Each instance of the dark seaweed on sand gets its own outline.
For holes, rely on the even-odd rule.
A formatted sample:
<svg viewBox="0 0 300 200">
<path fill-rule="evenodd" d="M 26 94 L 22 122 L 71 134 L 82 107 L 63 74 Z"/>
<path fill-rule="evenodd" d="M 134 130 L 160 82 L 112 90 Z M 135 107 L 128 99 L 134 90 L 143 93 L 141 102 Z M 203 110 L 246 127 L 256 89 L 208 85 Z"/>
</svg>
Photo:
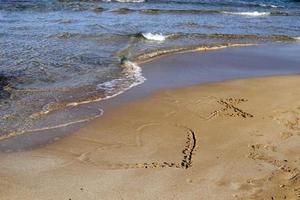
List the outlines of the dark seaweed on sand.
<svg viewBox="0 0 300 200">
<path fill-rule="evenodd" d="M 0 74 L 0 99 L 5 99 L 10 97 L 10 93 L 9 92 L 5 90 L 5 87 L 9 85 L 9 82 L 11 78 L 3 75 L 4 74 Z"/>
</svg>

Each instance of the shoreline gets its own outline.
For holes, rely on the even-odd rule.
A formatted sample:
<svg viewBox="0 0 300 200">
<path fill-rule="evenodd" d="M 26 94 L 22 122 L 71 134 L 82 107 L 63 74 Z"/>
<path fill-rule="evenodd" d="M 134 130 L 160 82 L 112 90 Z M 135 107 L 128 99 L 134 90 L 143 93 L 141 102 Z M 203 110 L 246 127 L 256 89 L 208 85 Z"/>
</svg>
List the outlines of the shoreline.
<svg viewBox="0 0 300 200">
<path fill-rule="evenodd" d="M 60 132 L 53 131 L 30 134 L 26 134 L 0 142 L 0 148 L 19 148 L 17 152 L 0 153 L 0 195 L 3 200 L 73 199 L 86 200 L 111 199 L 212 199 L 220 200 L 267 199 L 295 199 L 299 198 L 300 176 L 298 149 L 300 142 L 300 103 L 300 94 L 297 90 L 300 83 L 299 67 L 300 59 L 296 54 L 299 45 L 278 45 L 256 47 L 232 48 L 202 53 L 194 52 L 165 56 L 142 65 L 144 75 L 148 81 L 112 99 L 88 105 L 90 109 L 103 109 L 108 112 L 99 118 L 93 120 L 83 126 L 75 127 L 71 135 L 67 129 L 63 138 Z M 260 75 L 265 77 L 252 77 Z"/>
<path fill-rule="evenodd" d="M 82 106 L 83 111 L 85 107 L 91 110 L 101 109 L 108 112 L 111 108 L 121 105 L 149 96 L 154 92 L 162 89 L 173 88 L 178 88 L 200 84 L 206 84 L 212 82 L 216 82 L 233 79 L 240 79 L 258 76 L 267 76 L 300 73 L 298 66 L 298 62 L 296 53 L 290 54 L 300 48 L 298 44 L 269 44 L 257 46 L 252 46 L 236 48 L 226 48 L 215 51 L 197 51 L 178 53 L 164 56 L 148 62 L 141 65 L 143 71 L 143 75 L 148 80 L 144 83 L 134 87 L 127 91 L 113 98 L 97 102 L 93 102 Z M 90 120 L 83 120 L 86 122 L 76 124 L 68 130 L 64 127 L 60 129 L 53 129 L 31 132 L 34 134 L 24 134 L 4 140 L 0 140 L 0 150 L 6 152 L 24 150 L 28 150 L 42 147 L 45 145 L 50 144 L 69 135 L 78 129 L 90 123 Z M 263 62 L 265 66 L 253 68 L 252 65 L 258 65 L 259 62 Z M 249 62 L 244 66 L 240 59 L 245 59 Z M 269 55 L 268 51 L 277 50 L 278 53 L 274 52 L 274 54 Z M 282 64 L 290 64 L 285 68 L 281 69 Z M 267 59 L 261 56 L 265 55 Z M 289 60 L 285 60 L 288 56 Z"/>
<path fill-rule="evenodd" d="M 223 199 L 295 199 L 299 198 L 300 175 L 298 150 L 300 146 L 299 120 L 300 110 L 300 93 L 296 91 L 300 81 L 300 75 L 265 77 L 235 80 L 178 88 L 160 90 L 148 97 L 112 108 L 106 115 L 90 123 L 72 135 L 47 146 L 32 151 L 18 152 L 8 154 L 0 153 L 0 186 L 0 193 L 4 200 L 22 199 L 26 200 L 51 198 L 56 199 L 125 199 Z"/>
</svg>

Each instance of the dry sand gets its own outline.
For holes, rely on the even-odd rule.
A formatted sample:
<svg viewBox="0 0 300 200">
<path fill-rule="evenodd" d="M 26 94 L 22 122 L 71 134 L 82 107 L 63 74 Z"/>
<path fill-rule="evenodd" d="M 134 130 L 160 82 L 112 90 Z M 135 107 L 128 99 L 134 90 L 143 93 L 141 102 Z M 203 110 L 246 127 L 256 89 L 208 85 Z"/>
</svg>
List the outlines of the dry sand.
<svg viewBox="0 0 300 200">
<path fill-rule="evenodd" d="M 287 199 L 300 200 L 300 76 L 288 76 L 249 79 L 229 81 L 178 89 L 162 90 L 147 98 L 111 109 L 101 118 L 93 121 L 73 135 L 42 148 L 30 151 L 0 154 L 0 200 L 61 200 L 142 199 L 192 199 L 203 200 L 212 199 L 216 200 L 237 199 Z"/>
</svg>

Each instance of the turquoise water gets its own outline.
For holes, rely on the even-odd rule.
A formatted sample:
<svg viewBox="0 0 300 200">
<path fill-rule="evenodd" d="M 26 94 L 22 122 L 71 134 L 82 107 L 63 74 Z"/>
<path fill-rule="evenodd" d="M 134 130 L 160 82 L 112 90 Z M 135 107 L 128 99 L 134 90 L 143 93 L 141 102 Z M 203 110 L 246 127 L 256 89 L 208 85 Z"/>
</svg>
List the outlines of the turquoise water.
<svg viewBox="0 0 300 200">
<path fill-rule="evenodd" d="M 111 97 L 145 81 L 140 68 L 135 63 L 160 54 L 203 46 L 222 45 L 232 43 L 250 43 L 285 42 L 298 43 L 300 39 L 300 3 L 296 1 L 278 0 L 271 1 L 219 0 L 151 0 L 146 1 L 138 0 L 131 2 L 121 1 L 70 1 L 66 0 L 56 1 L 32 1 L 0 0 L 0 135 L 4 135 L 14 132 L 20 133 L 50 127 L 60 126 L 62 120 L 67 123 L 79 121 L 101 115 L 100 111 L 90 110 L 83 115 L 76 106 Z"/>
</svg>

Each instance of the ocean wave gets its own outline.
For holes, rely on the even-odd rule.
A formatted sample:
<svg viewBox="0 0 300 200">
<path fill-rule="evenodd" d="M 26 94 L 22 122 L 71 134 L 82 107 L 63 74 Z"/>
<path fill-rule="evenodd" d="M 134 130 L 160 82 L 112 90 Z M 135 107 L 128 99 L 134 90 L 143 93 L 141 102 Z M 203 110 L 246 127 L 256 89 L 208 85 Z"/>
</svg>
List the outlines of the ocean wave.
<svg viewBox="0 0 300 200">
<path fill-rule="evenodd" d="M 90 10 L 95 8 L 92 4 L 86 4 L 83 2 L 78 1 L 62 0 L 58 0 L 57 2 L 55 1 L 13 1 L 1 2 L 0 0 L 0 10 L 13 11 L 58 11 L 64 9 L 64 10 L 81 11 L 85 11 Z"/>
<path fill-rule="evenodd" d="M 148 33 L 141 33 L 142 37 L 148 40 L 159 41 L 165 41 L 167 37 L 162 34 Z"/>
<path fill-rule="evenodd" d="M 130 89 L 130 88 L 140 84 L 144 82 L 146 79 L 142 74 L 142 70 L 140 66 L 139 66 L 135 63 L 130 61 L 125 58 L 126 59 L 122 61 L 122 64 L 125 68 L 124 72 L 127 77 L 135 80 L 134 83 L 132 83 L 128 89 Z"/>
<path fill-rule="evenodd" d="M 124 57 L 124 58 L 121 59 L 121 65 L 124 69 L 123 72 L 125 76 L 125 78 L 121 78 L 106 82 L 97 85 L 96 88 L 99 90 L 105 90 L 106 94 L 106 97 L 99 100 L 103 100 L 111 98 L 123 93 L 128 90 L 134 87 L 143 83 L 146 79 L 142 74 L 142 70 L 140 66 Z M 123 83 L 128 81 L 129 79 L 130 83 L 124 85 L 127 85 L 127 87 L 120 87 L 120 86 L 125 84 Z M 88 103 L 93 102 L 96 100 L 88 102 Z"/>
<path fill-rule="evenodd" d="M 300 13 L 298 12 L 283 12 L 279 11 L 269 12 L 260 12 L 256 11 L 250 12 L 233 12 L 223 11 L 220 13 L 231 15 L 249 16 L 257 17 L 262 16 L 300 16 Z"/>
<path fill-rule="evenodd" d="M 173 14 L 171 13 L 178 14 L 217 14 L 221 12 L 218 10 L 202 10 L 188 9 L 190 10 L 184 9 L 146 9 L 140 9 L 122 8 L 117 8 L 119 9 L 114 9 L 110 11 L 113 12 L 121 14 L 126 14 L 136 12 L 143 14 L 152 14 L 150 15 L 159 14 L 163 14 L 168 13 Z"/>
<path fill-rule="evenodd" d="M 62 39 L 75 38 L 79 38 L 83 35 L 82 34 L 76 33 L 63 32 L 61 33 L 55 34 L 55 37 Z"/>
<path fill-rule="evenodd" d="M 134 57 L 134 61 L 139 63 L 143 63 L 149 61 L 153 59 L 161 56 L 170 54 L 175 53 L 182 52 L 193 48 L 189 47 L 174 47 L 172 48 L 162 49 L 158 49 L 145 52 L 142 53 Z"/>
<path fill-rule="evenodd" d="M 217 10 L 199 10 L 191 9 L 187 10 L 183 9 L 143 9 L 141 10 L 136 10 L 139 12 L 145 14 L 154 14 L 167 13 L 184 14 L 216 14 L 221 12 Z"/>
<path fill-rule="evenodd" d="M 134 62 L 139 63 L 144 63 L 152 60 L 162 56 L 178 53 L 188 52 L 201 51 L 205 51 L 214 50 L 232 47 L 238 47 L 256 45 L 253 43 L 222 43 L 224 44 L 216 45 L 205 45 L 201 46 L 197 45 L 193 45 L 177 47 L 167 48 L 152 50 L 144 52 L 138 55 L 133 58 Z"/>
<path fill-rule="evenodd" d="M 278 5 L 261 3 L 246 2 L 234 1 L 191 1 L 173 0 L 169 0 L 168 3 L 177 4 L 182 4 L 186 5 L 189 4 L 193 5 L 214 6 L 221 6 L 240 7 L 255 7 L 272 8 L 282 8 L 286 7 L 282 5 Z M 156 0 L 153 2 L 163 4 L 167 2 L 163 0 Z"/>
<path fill-rule="evenodd" d="M 215 39 L 220 41 L 224 41 L 221 46 L 224 47 L 228 47 L 235 46 L 232 44 L 238 44 L 242 43 L 249 44 L 258 44 L 262 42 L 292 42 L 300 39 L 300 37 L 292 37 L 284 35 L 250 35 L 228 34 L 212 34 L 190 33 L 192 34 L 184 33 L 174 33 L 167 36 L 168 40 L 179 40 L 188 38 L 190 39 L 195 38 L 195 39 L 199 38 L 204 39 Z M 159 48 L 152 50 L 147 50 L 137 55 L 132 58 L 133 61 L 139 63 L 143 63 L 153 59 L 161 56 L 180 52 L 191 51 L 199 48 L 199 45 L 184 45 L 182 46 L 174 46 L 170 48 Z M 209 45 L 204 47 L 208 49 L 214 47 L 220 47 L 217 45 Z"/>
<path fill-rule="evenodd" d="M 116 8 L 118 9 L 113 9 L 109 11 L 115 13 L 120 14 L 127 14 L 135 12 L 138 12 L 139 10 L 132 9 L 126 8 Z"/>
<path fill-rule="evenodd" d="M 179 32 L 163 34 L 161 33 L 141 32 L 134 34 L 114 34 L 116 35 L 110 34 L 95 35 L 72 33 L 64 32 L 60 33 L 50 36 L 52 37 L 56 37 L 60 39 L 77 38 L 97 39 L 105 37 L 105 41 L 112 40 L 110 41 L 117 40 L 123 38 L 137 38 L 141 40 L 145 40 L 161 42 L 168 40 L 170 41 L 179 39 L 184 38 L 210 38 L 215 39 L 213 38 L 228 39 L 246 39 L 255 40 L 262 41 L 260 40 L 269 41 L 291 41 L 295 38 L 290 36 L 284 35 L 259 35 L 255 34 L 251 35 L 243 34 L 245 35 L 239 34 L 231 34 L 213 33 L 209 34 L 201 33 L 187 33 Z"/>
<path fill-rule="evenodd" d="M 138 65 L 133 62 L 129 61 L 126 57 L 121 60 L 121 66 L 123 70 L 123 77 L 102 83 L 96 85 L 96 90 L 103 90 L 105 94 L 102 96 L 93 96 L 85 98 L 75 101 L 71 102 L 67 102 L 53 103 L 51 102 L 43 107 L 42 111 L 37 113 L 32 114 L 31 117 L 35 118 L 38 116 L 44 115 L 54 111 L 59 110 L 66 107 L 72 107 L 89 103 L 96 102 L 107 99 L 118 95 L 124 92 L 133 87 L 143 83 L 146 79 L 142 74 L 142 69 Z"/>
<path fill-rule="evenodd" d="M 223 14 L 232 15 L 251 16 L 266 16 L 270 15 L 275 16 L 300 16 L 300 12 L 282 12 L 282 11 L 264 12 L 255 11 L 249 12 L 236 12 L 232 11 L 216 10 L 199 10 L 191 9 L 193 10 L 181 9 L 141 9 L 121 8 L 117 8 L 119 9 L 114 9 L 109 11 L 112 12 L 120 14 L 128 14 L 137 12 L 138 13 L 145 14 L 149 14 L 153 15 L 158 14 L 198 14 L 196 15 L 204 14 L 202 15 L 209 14 Z"/>
<path fill-rule="evenodd" d="M 117 85 L 123 80 L 120 78 L 118 79 L 116 79 L 102 83 L 101 83 L 97 85 L 96 86 L 96 90 L 102 90 L 110 92 L 112 92 L 116 86 Z"/>
<path fill-rule="evenodd" d="M 234 15 L 249 16 L 266 16 L 271 15 L 271 12 L 260 12 L 256 11 L 250 12 L 232 12 L 222 11 L 223 14 Z"/>
</svg>

